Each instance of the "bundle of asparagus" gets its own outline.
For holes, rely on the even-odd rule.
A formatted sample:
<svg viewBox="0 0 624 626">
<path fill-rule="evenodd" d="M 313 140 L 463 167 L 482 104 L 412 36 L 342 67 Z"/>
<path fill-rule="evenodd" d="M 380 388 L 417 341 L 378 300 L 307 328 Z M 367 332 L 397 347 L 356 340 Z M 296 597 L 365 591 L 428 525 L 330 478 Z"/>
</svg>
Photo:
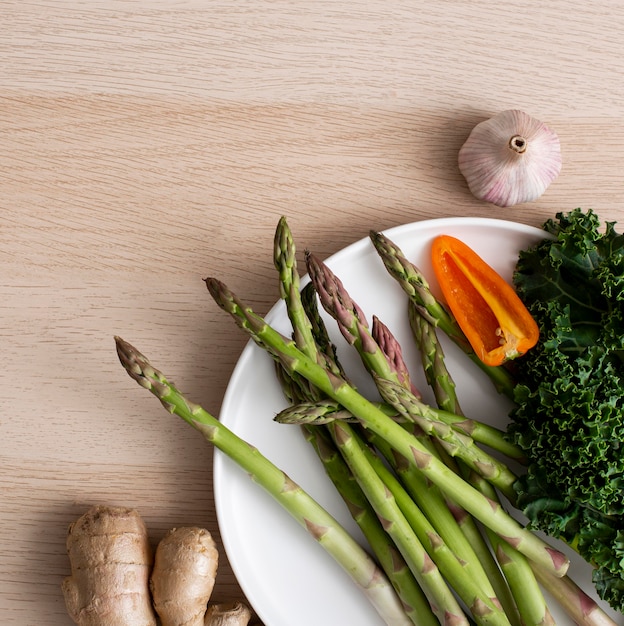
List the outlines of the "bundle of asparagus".
<svg viewBox="0 0 624 626">
<path fill-rule="evenodd" d="M 205 283 L 216 302 L 275 360 L 276 374 L 290 406 L 275 418 L 285 424 L 299 424 L 369 543 L 365 551 L 328 513 L 257 450 L 244 442 L 207 412 L 187 399 L 131 345 L 116 337 L 118 356 L 131 377 L 158 397 L 169 411 L 182 417 L 256 479 L 349 573 L 388 624 L 456 624 L 513 625 L 554 623 L 540 588 L 548 589 L 577 624 L 613 624 L 609 617 L 567 576 L 568 558 L 522 525 L 506 511 L 503 500 L 513 505 L 515 474 L 500 456 L 521 463 L 522 453 L 505 439 L 502 431 L 463 416 L 436 331 L 442 330 L 487 373 L 501 392 L 511 394 L 512 383 L 504 369 L 484 366 L 474 355 L 457 324 L 431 292 L 423 275 L 385 235 L 371 232 L 371 240 L 389 273 L 401 284 L 407 296 L 410 323 L 437 406 L 428 406 L 412 383 L 398 343 L 384 322 L 374 317 L 372 325 L 328 266 L 308 252 L 305 257 L 310 282 L 301 289 L 294 242 L 285 217 L 281 219 L 275 233 L 274 254 L 280 289 L 292 327 L 292 336 L 284 336 L 251 310 L 219 280 L 210 277 Z M 383 401 L 372 401 L 355 388 L 341 365 L 317 305 L 334 318 L 343 337 L 357 351 Z M 484 450 L 483 445 L 498 452 L 497 458 Z"/>
</svg>

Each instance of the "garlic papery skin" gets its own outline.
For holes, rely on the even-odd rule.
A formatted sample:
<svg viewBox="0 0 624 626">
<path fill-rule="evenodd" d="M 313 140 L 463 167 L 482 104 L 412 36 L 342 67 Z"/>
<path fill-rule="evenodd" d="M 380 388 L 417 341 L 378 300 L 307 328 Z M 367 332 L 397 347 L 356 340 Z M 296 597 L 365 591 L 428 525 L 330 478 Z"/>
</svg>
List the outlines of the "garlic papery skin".
<svg viewBox="0 0 624 626">
<path fill-rule="evenodd" d="M 534 200 L 541 196 L 560 173 L 562 162 L 560 144 L 557 134 L 542 122 L 519 110 L 507 110 L 475 126 L 459 152 L 458 164 L 471 192 L 476 198 L 503 207 L 507 207 Z"/>
</svg>

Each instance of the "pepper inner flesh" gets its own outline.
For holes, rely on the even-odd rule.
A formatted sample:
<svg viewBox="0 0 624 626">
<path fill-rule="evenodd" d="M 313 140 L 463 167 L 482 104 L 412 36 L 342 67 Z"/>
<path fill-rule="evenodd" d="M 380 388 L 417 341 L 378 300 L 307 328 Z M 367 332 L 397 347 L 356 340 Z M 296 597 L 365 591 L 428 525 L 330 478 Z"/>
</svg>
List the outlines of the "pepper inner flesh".
<svg viewBox="0 0 624 626">
<path fill-rule="evenodd" d="M 459 267 L 450 254 L 444 254 L 444 262 L 445 272 L 449 275 L 447 284 L 452 286 L 451 288 L 455 301 L 483 343 L 483 349 L 485 353 L 500 349 L 505 342 L 505 331 L 489 304 Z"/>
</svg>

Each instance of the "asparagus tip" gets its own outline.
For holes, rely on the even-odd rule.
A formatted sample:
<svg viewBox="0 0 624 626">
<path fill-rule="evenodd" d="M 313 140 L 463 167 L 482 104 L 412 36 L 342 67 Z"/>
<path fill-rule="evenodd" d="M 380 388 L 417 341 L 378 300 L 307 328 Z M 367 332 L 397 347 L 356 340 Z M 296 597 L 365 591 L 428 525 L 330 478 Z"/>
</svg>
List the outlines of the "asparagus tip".
<svg viewBox="0 0 624 626">
<path fill-rule="evenodd" d="M 114 337 L 118 357 L 121 363 L 128 373 L 134 378 L 140 375 L 142 370 L 141 366 L 141 362 L 148 360 L 129 343 L 116 335 Z"/>
<path fill-rule="evenodd" d="M 166 396 L 168 389 L 164 375 L 152 366 L 147 358 L 138 350 L 128 342 L 124 340 L 119 336 L 115 336 L 116 349 L 118 357 L 122 365 L 130 377 L 136 381 L 139 385 L 153 392 L 161 401 Z"/>
</svg>

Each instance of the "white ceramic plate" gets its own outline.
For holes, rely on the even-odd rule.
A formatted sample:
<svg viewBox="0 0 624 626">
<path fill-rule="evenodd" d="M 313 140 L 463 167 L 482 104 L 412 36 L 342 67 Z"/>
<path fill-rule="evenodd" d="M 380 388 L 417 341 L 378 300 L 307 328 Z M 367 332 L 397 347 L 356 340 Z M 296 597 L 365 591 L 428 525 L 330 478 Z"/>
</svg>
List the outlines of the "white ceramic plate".
<svg viewBox="0 0 624 626">
<path fill-rule="evenodd" d="M 217 452 L 214 469 L 215 493 L 220 531 L 229 560 L 243 590 L 266 626 L 382 626 L 383 622 L 344 572 L 284 510 L 229 459 Z M 357 536 L 361 536 L 311 448 L 296 427 L 275 424 L 272 417 L 286 405 L 275 376 L 271 358 L 253 343 L 246 346 L 234 371 L 222 405 L 220 420 L 284 470 Z M 519 251 L 543 237 L 540 229 L 502 220 L 475 218 L 451 218 L 417 222 L 384 231 L 424 273 L 435 288 L 428 256 L 431 239 L 438 234 L 447 233 L 461 238 L 509 280 Z M 415 382 L 430 401 L 407 321 L 405 296 L 399 286 L 387 272 L 369 240 L 364 238 L 332 256 L 327 262 L 371 321 L 374 313 L 391 329 L 400 342 Z M 450 371 L 456 380 L 463 411 L 469 416 L 501 426 L 506 423 L 510 404 L 495 392 L 489 380 L 451 344 L 443 338 Z M 360 389 L 372 389 L 356 355 L 346 346 L 333 321 L 326 317 L 328 328 L 339 350 L 340 359 Z M 595 598 L 590 579 L 590 568 L 573 554 L 571 576 Z M 279 331 L 290 334 L 290 327 L 283 303 L 278 303 L 266 318 Z M 559 625 L 573 624 L 552 601 L 552 612 Z M 624 624 L 624 618 L 611 613 L 618 624 Z M 302 249 L 306 242 L 297 242 Z"/>
</svg>

